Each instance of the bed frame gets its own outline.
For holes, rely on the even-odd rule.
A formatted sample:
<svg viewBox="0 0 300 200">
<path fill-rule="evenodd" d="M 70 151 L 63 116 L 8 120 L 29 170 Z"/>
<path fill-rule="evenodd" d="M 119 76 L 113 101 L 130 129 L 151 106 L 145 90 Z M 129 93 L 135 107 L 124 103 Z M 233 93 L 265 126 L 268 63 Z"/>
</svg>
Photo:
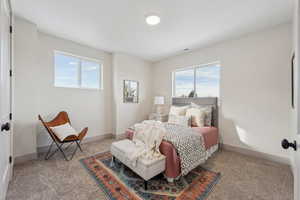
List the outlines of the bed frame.
<svg viewBox="0 0 300 200">
<path fill-rule="evenodd" d="M 199 105 L 203 105 L 212 106 L 213 109 L 212 114 L 212 126 L 218 128 L 218 98 L 216 97 L 205 97 L 187 98 L 176 97 L 172 98 L 172 105 L 179 106 L 183 106 L 188 105 L 192 102 Z"/>
</svg>

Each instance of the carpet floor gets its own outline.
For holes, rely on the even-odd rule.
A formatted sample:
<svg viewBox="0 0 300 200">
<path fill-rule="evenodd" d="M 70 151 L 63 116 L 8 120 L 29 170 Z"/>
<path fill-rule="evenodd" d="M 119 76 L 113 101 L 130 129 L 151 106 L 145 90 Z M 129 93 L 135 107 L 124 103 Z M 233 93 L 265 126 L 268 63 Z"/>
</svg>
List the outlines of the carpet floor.
<svg viewBox="0 0 300 200">
<path fill-rule="evenodd" d="M 43 160 L 43 155 L 40 155 L 38 160 L 31 161 L 21 164 L 15 165 L 13 179 L 10 184 L 7 195 L 7 200 L 101 200 L 105 200 L 106 196 L 101 190 L 96 182 L 90 176 L 82 166 L 79 160 L 95 154 L 109 150 L 110 145 L 114 140 L 110 139 L 106 139 L 100 142 L 91 143 L 82 145 L 84 152 L 78 151 L 72 161 L 67 162 L 63 160 L 62 156 L 58 154 L 48 161 Z M 225 150 L 220 150 L 211 157 L 202 167 L 209 170 L 221 173 L 222 177 L 208 196 L 207 200 L 293 200 L 293 177 L 291 172 L 289 166 L 283 165 Z"/>
</svg>

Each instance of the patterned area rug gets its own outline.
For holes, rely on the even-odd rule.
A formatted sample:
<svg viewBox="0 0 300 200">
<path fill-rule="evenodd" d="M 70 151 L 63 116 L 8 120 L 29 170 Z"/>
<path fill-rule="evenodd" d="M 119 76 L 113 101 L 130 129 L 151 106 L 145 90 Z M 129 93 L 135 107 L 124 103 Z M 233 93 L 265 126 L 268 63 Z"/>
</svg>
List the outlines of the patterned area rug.
<svg viewBox="0 0 300 200">
<path fill-rule="evenodd" d="M 168 183 L 162 174 L 157 176 L 148 181 L 148 189 L 144 190 L 144 180 L 118 161 L 115 161 L 114 165 L 111 165 L 111 155 L 109 152 L 105 152 L 89 157 L 85 158 L 80 161 L 90 174 L 97 182 L 101 188 L 106 194 L 109 200 L 141 200 L 139 199 L 148 200 L 203 200 L 206 198 L 220 178 L 220 174 L 205 169 L 199 166 L 183 178 L 173 183 Z"/>
</svg>

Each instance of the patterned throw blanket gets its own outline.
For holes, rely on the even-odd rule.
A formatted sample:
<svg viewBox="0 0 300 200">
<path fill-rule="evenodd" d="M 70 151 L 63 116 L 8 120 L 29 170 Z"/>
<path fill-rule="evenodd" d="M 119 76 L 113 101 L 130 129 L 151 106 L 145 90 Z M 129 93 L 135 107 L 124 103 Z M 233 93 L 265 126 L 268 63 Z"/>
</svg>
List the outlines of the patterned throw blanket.
<svg viewBox="0 0 300 200">
<path fill-rule="evenodd" d="M 173 145 L 176 149 L 180 157 L 181 163 L 181 175 L 183 176 L 187 174 L 192 170 L 204 162 L 206 158 L 206 153 L 204 141 L 203 136 L 192 129 L 187 127 L 182 126 L 173 124 L 165 123 L 166 133 L 165 137 L 164 135 L 164 140 L 165 140 L 173 144 Z"/>
</svg>

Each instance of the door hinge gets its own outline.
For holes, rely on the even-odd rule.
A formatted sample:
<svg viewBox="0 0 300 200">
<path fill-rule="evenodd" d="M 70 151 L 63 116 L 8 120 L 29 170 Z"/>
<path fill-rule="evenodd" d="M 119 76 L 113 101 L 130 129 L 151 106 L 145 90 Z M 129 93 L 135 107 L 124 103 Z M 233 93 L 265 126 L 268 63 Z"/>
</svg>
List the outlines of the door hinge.
<svg viewBox="0 0 300 200">
<path fill-rule="evenodd" d="M 12 77 L 12 71 L 11 69 L 9 73 L 10 77 Z"/>
<path fill-rule="evenodd" d="M 9 164 L 13 163 L 12 162 L 12 156 L 9 156 Z"/>
<path fill-rule="evenodd" d="M 9 27 L 10 30 L 11 35 L 13 32 L 13 27 L 11 25 L 10 28 Z"/>
<path fill-rule="evenodd" d="M 9 114 L 9 119 L 12 120 L 12 113 Z"/>
</svg>

